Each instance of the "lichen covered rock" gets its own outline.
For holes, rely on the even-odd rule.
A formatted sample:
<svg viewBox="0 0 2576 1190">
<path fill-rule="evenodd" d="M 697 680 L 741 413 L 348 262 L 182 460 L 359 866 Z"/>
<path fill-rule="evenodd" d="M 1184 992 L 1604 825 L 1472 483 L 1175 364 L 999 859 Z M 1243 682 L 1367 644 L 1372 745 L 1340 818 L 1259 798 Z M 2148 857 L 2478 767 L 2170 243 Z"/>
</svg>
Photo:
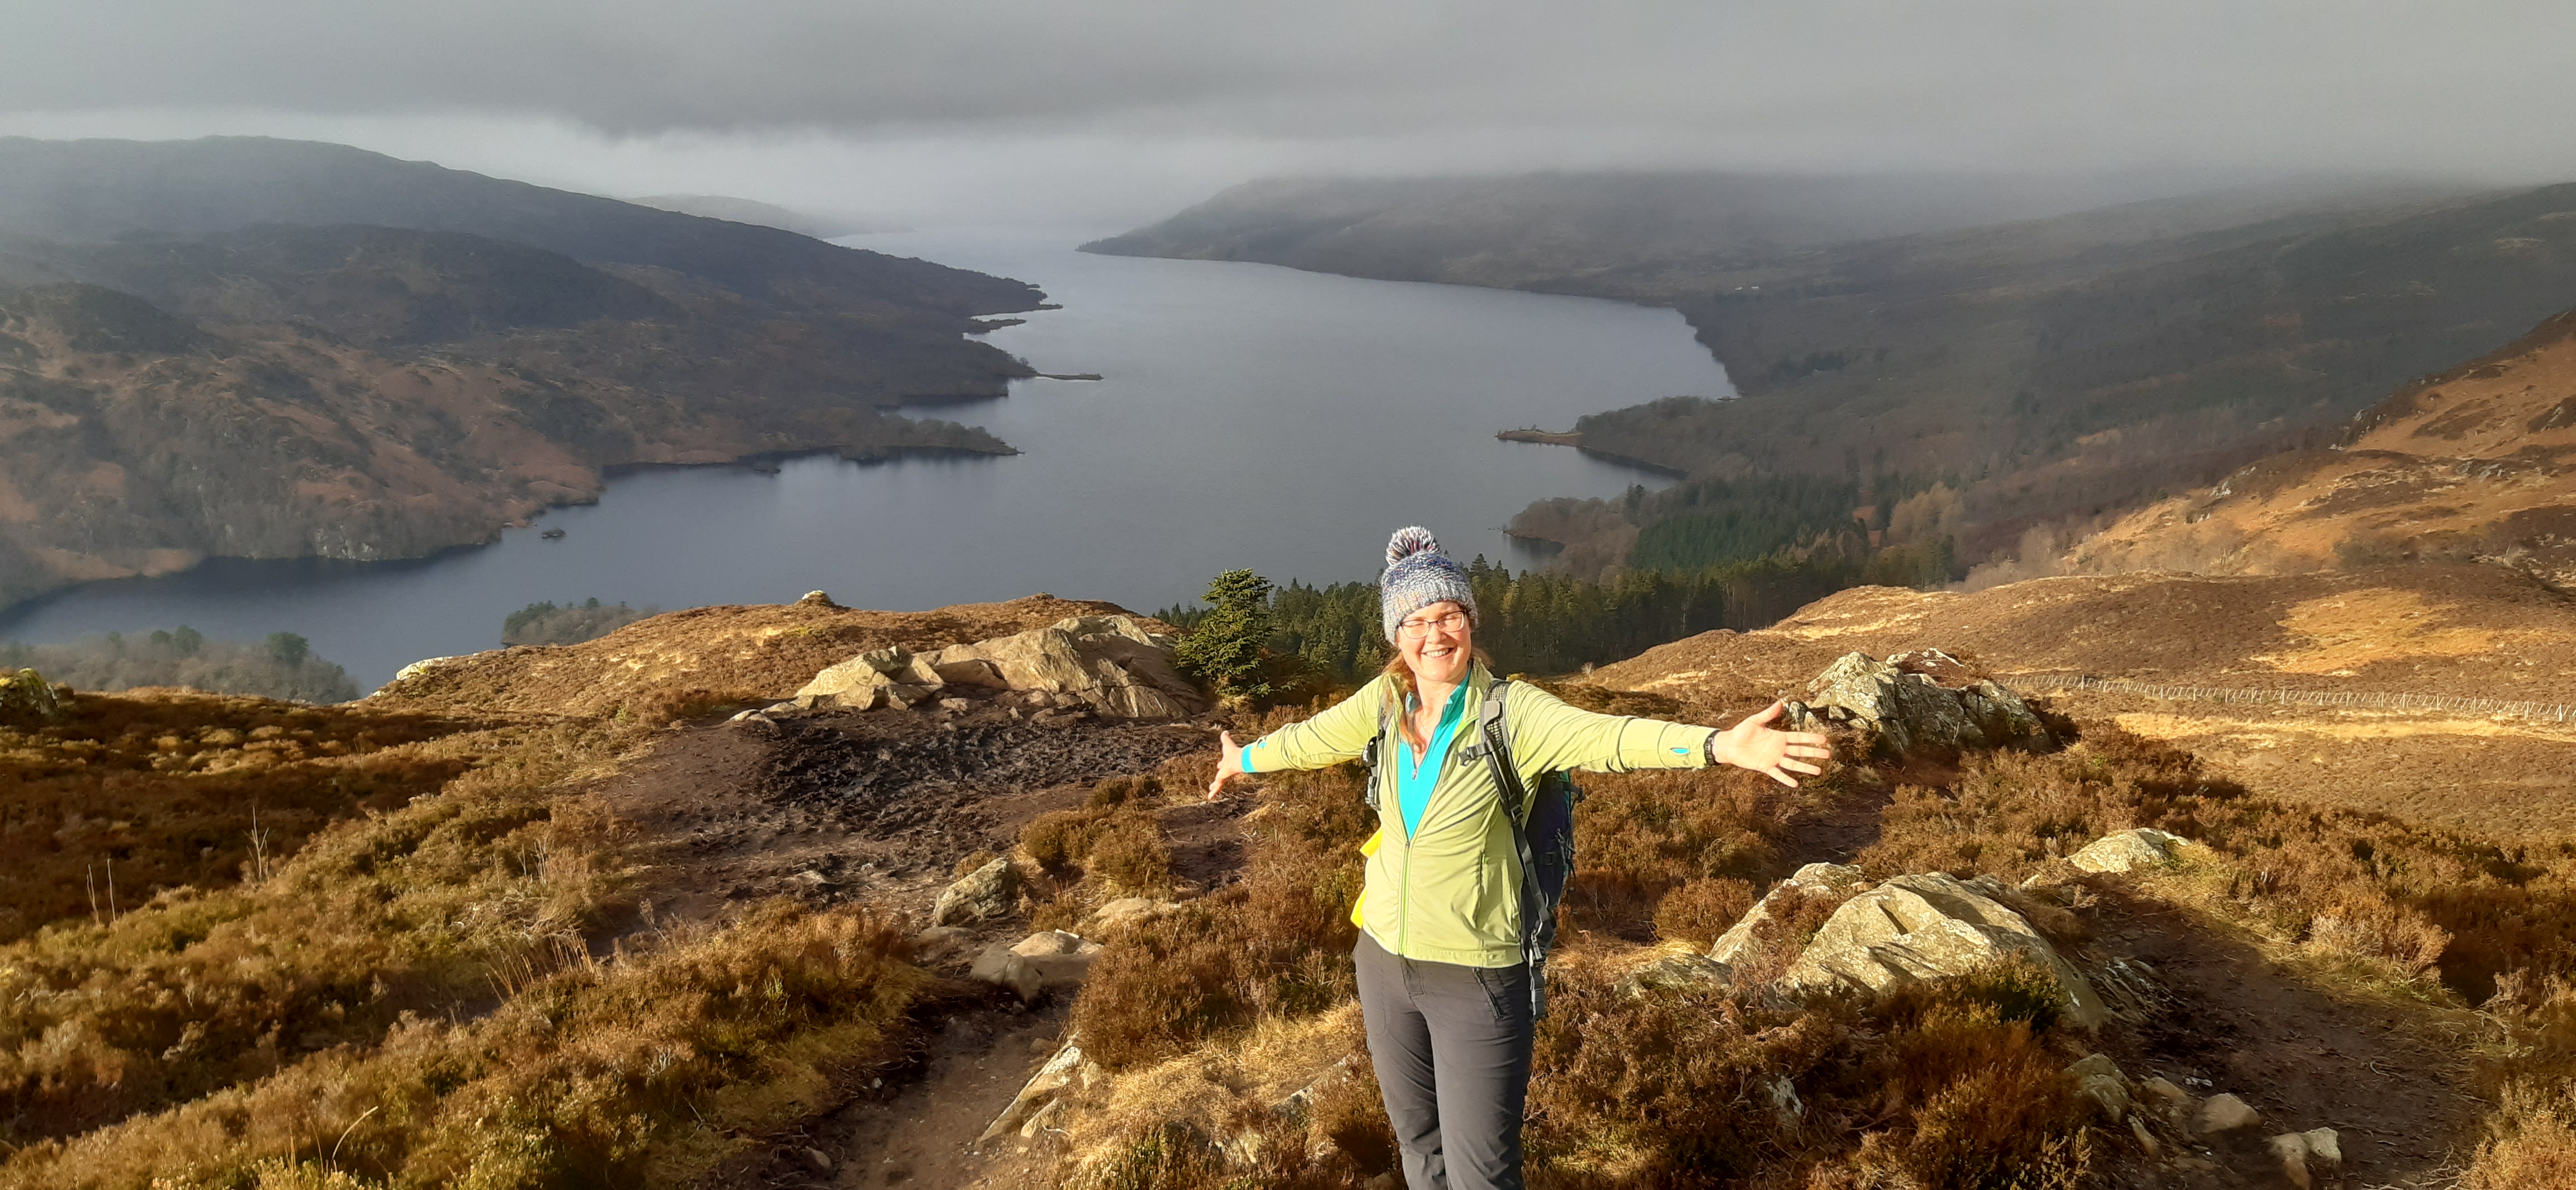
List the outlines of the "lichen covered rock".
<svg viewBox="0 0 2576 1190">
<path fill-rule="evenodd" d="M 0 724 L 30 725 L 58 720 L 63 717 L 64 707 L 55 689 L 35 669 L 18 669 L 13 675 L 0 671 Z"/>
<path fill-rule="evenodd" d="M 2188 841 L 2178 836 L 2150 828 L 2136 828 L 2110 834 L 2094 841 L 2068 858 L 2068 862 L 2077 868 L 2093 872 L 2122 872 L 2162 866 L 2173 862 Z"/>
<path fill-rule="evenodd" d="M 1900 756 L 1920 751 L 1947 753 L 2006 746 L 2051 748 L 2056 742 L 2036 713 L 2018 696 L 1990 680 L 1973 679 L 1967 665 L 1935 648 L 1894 655 L 1882 662 L 1856 650 L 1837 659 L 1808 684 L 1809 699 L 1788 703 L 1787 724 L 1806 731 L 1842 725 L 1874 734 L 1881 750 Z"/>
<path fill-rule="evenodd" d="M 1782 981 L 1786 987 L 1819 989 L 1842 985 L 1881 990 L 1907 982 L 1966 975 L 2018 956 L 2046 970 L 2059 986 L 2066 1018 L 2086 1028 L 2099 1027 L 2106 1012 L 2088 982 L 2019 914 L 1979 887 L 1940 872 L 1895 877 L 1846 901 L 1820 929 Z"/>
</svg>

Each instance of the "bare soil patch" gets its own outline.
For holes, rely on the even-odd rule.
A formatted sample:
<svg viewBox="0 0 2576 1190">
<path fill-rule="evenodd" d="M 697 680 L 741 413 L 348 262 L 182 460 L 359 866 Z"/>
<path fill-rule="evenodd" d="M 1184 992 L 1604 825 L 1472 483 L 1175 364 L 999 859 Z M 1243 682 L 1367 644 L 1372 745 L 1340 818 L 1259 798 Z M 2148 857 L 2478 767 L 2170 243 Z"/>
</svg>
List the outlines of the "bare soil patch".
<svg viewBox="0 0 2576 1190">
<path fill-rule="evenodd" d="M 2272 1185 L 2278 1162 L 2262 1149 L 2264 1137 L 2328 1126 L 2340 1134 L 2346 1186 L 2408 1185 L 2464 1157 L 2476 1120 L 2489 1106 L 2462 1093 L 2474 1076 L 2459 1056 L 2463 1039 L 2447 1035 L 2439 1018 L 2365 999 L 2334 995 L 2268 959 L 2255 944 L 2158 900 L 2112 891 L 2093 912 L 2100 956 L 2147 961 L 2167 999 L 2143 1026 L 2106 1031 L 2107 1050 L 2131 1078 L 2163 1077 L 2199 1097 L 2231 1092 L 2263 1113 L 2260 1126 L 2201 1141 L 2207 1157 L 2241 1178 L 2183 1173 L 2185 1185 Z"/>
<path fill-rule="evenodd" d="M 613 813 L 641 833 L 648 871 L 645 892 L 657 917 L 708 921 L 729 906 L 779 894 L 817 903 L 864 900 L 913 913 L 921 921 L 958 861 L 981 851 L 1006 852 L 1029 817 L 1080 802 L 1089 785 L 1107 777 L 1150 771 L 1165 760 L 1209 747 L 1210 734 L 1194 725 L 1087 719 L 1047 726 L 1016 718 L 1002 705 L 983 703 L 968 712 L 826 711 L 700 725 L 674 732 L 600 789 Z"/>
</svg>

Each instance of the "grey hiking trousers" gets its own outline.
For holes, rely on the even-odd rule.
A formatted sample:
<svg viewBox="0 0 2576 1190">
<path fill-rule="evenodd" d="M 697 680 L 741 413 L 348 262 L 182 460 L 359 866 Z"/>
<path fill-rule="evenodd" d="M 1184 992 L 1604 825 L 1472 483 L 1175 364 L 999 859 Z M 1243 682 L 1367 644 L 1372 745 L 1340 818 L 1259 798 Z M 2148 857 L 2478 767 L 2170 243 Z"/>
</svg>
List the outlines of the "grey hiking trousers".
<svg viewBox="0 0 2576 1190">
<path fill-rule="evenodd" d="M 1372 1063 L 1399 1146 L 1407 1190 L 1518 1190 L 1523 1186 L 1521 1132 L 1534 1032 L 1527 966 L 1483 968 L 1399 958 L 1362 931 L 1354 952 L 1358 990 Z"/>
</svg>

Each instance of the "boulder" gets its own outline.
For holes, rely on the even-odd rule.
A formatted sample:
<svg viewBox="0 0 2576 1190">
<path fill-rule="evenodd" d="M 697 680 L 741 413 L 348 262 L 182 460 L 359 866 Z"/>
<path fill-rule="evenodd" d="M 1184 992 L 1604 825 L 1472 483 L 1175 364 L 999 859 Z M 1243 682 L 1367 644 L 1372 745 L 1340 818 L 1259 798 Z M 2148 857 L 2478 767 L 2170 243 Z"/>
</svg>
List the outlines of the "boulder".
<svg viewBox="0 0 2576 1190">
<path fill-rule="evenodd" d="M 1019 877 L 1006 858 L 997 858 L 955 882 L 941 893 L 934 904 L 931 923 L 937 927 L 1006 916 L 1016 909 Z"/>
<path fill-rule="evenodd" d="M 2126 1083 L 2113 1060 L 2104 1054 L 2093 1053 L 2066 1068 L 2066 1073 L 2077 1081 L 2077 1096 L 2087 1101 L 2113 1123 L 2120 1123 L 2130 1110 L 2131 1100 Z"/>
<path fill-rule="evenodd" d="M 1898 876 L 1846 901 L 1822 927 L 1781 982 L 1789 988 L 1824 988 L 1841 985 L 1881 990 L 1911 981 L 1963 975 L 2017 955 L 2048 971 L 2062 990 L 2065 1017 L 2086 1028 L 2099 1027 L 2106 1013 L 2088 982 L 2020 915 L 1978 887 L 1943 873 Z"/>
<path fill-rule="evenodd" d="M 1089 968 L 1103 948 L 1100 944 L 1065 931 L 1050 930 L 1033 934 L 1012 947 L 1010 953 L 1038 976 L 1042 990 L 1078 986 L 1087 976 Z"/>
<path fill-rule="evenodd" d="M 2056 743 L 2037 716 L 2018 696 L 1988 680 L 1968 680 L 1969 668 L 1947 654 L 1927 649 L 1879 660 L 1857 651 L 1839 658 L 1808 683 L 1809 699 L 1789 703 L 1786 716 L 1790 725 L 1811 731 L 1839 724 L 1874 733 L 1883 749 L 1899 756 L 1922 750 L 1952 753 L 2017 743 L 2048 748 Z"/>
<path fill-rule="evenodd" d="M 0 673 L 0 724 L 17 724 L 30 725 L 58 720 L 63 717 L 64 708 L 55 688 L 34 669 L 21 668 L 13 674 Z"/>
<path fill-rule="evenodd" d="M 1040 931 L 1016 943 L 994 943 L 975 959 L 968 978 L 1009 988 L 1026 1001 L 1033 1001 L 1048 990 L 1078 986 L 1087 977 L 1088 969 L 1103 948 L 1099 944 L 1062 931 Z"/>
<path fill-rule="evenodd" d="M 1793 875 L 1777 884 L 1736 923 L 1715 941 L 1707 957 L 1730 968 L 1741 963 L 1756 940 L 1755 929 L 1763 922 L 1790 911 L 1786 900 L 1824 892 L 1838 892 L 1858 887 L 1867 881 L 1860 868 L 1845 865 L 1812 863 L 1799 868 Z"/>
<path fill-rule="evenodd" d="M 1180 718 L 1206 708 L 1201 694 L 1174 666 L 1172 638 L 1149 632 L 1131 616 L 1074 616 L 1044 628 L 916 655 L 892 646 L 867 651 L 822 670 L 796 694 L 801 705 L 867 709 L 884 706 L 907 710 L 935 700 L 951 685 L 1026 692 L 1054 700 L 1058 706 L 1086 708 L 1125 718 Z"/>
<path fill-rule="evenodd" d="M 2268 1139 L 2267 1148 L 2280 1161 L 2283 1177 L 2299 1190 L 2313 1190 L 2321 1181 L 2330 1184 L 2339 1180 L 2341 1161 L 2338 1135 L 2332 1128 L 2319 1128 L 2304 1132 L 2279 1134 Z"/>
<path fill-rule="evenodd" d="M 795 602 L 795 606 L 824 610 L 842 610 L 842 606 L 833 600 L 824 590 L 814 590 L 806 593 Z"/>
<path fill-rule="evenodd" d="M 859 655 L 826 668 L 796 692 L 796 699 L 832 698 L 832 705 L 861 709 L 874 705 L 878 699 L 877 690 L 894 682 L 896 678 L 877 663 L 880 654 L 897 650 L 878 650 Z"/>
<path fill-rule="evenodd" d="M 2221 1093 L 2210 1097 L 2202 1106 L 2198 1122 L 2198 1131 L 2204 1134 L 2220 1133 L 2258 1125 L 2262 1118 L 2259 1112 L 2231 1093 Z"/>
<path fill-rule="evenodd" d="M 2173 862 L 2181 849 L 2188 841 L 2178 836 L 2150 828 L 2137 828 L 2110 834 L 2096 840 L 2069 857 L 2068 862 L 2078 868 L 2093 872 L 2125 872 L 2140 868 L 2158 867 Z"/>
</svg>

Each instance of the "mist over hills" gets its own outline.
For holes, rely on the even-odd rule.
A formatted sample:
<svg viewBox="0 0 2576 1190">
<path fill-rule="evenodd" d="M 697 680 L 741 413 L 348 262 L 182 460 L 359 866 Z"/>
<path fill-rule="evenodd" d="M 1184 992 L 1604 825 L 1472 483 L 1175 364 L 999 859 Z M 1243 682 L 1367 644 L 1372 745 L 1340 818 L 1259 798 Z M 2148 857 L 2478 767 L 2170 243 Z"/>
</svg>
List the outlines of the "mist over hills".
<svg viewBox="0 0 2576 1190">
<path fill-rule="evenodd" d="M 2216 478 L 2276 450 L 2328 442 L 2343 422 L 2408 380 L 2494 349 L 2576 301 L 2576 186 L 2483 191 L 2436 182 L 2379 179 L 2288 182 L 2075 211 L 2033 212 L 2042 197 L 1888 181 L 1543 175 L 1506 179 L 1288 181 L 1239 187 L 1159 225 L 1089 245 L 1090 250 L 1257 260 L 1336 272 L 1586 294 L 1677 308 L 1728 370 L 1741 400 L 1672 399 L 1579 420 L 1582 448 L 1669 468 L 1696 480 L 1635 502 L 1525 516 L 1524 528 L 1578 547 L 1570 556 L 1612 565 L 1660 521 L 1688 521 L 1663 538 L 1727 539 L 1716 527 L 1758 512 L 1783 476 L 1849 485 L 1847 509 L 1800 532 L 1889 528 L 1890 505 L 1937 487 L 1956 505 L 1942 520 L 1959 568 L 2057 546 L 2127 508 Z M 1657 557 L 1664 564 L 1730 561 L 1729 557 Z"/>
<path fill-rule="evenodd" d="M 633 198 L 629 201 L 644 206 L 698 216 L 777 228 L 820 239 L 911 230 L 905 225 L 886 220 L 844 213 L 802 211 L 734 196 L 695 194 L 665 194 Z"/>
<path fill-rule="evenodd" d="M 983 430 L 883 413 L 898 401 L 999 395 L 1027 366 L 967 337 L 975 316 L 1031 309 L 1044 295 L 1021 282 L 830 245 L 792 232 L 641 207 L 327 145 L 248 138 L 168 143 L 0 140 L 0 605 L 74 581 L 180 569 L 206 556 L 391 558 L 477 541 L 547 504 L 595 497 L 605 468 L 626 463 L 713 463 L 755 454 L 827 449 L 866 459 L 905 449 L 1010 453 Z"/>
</svg>

